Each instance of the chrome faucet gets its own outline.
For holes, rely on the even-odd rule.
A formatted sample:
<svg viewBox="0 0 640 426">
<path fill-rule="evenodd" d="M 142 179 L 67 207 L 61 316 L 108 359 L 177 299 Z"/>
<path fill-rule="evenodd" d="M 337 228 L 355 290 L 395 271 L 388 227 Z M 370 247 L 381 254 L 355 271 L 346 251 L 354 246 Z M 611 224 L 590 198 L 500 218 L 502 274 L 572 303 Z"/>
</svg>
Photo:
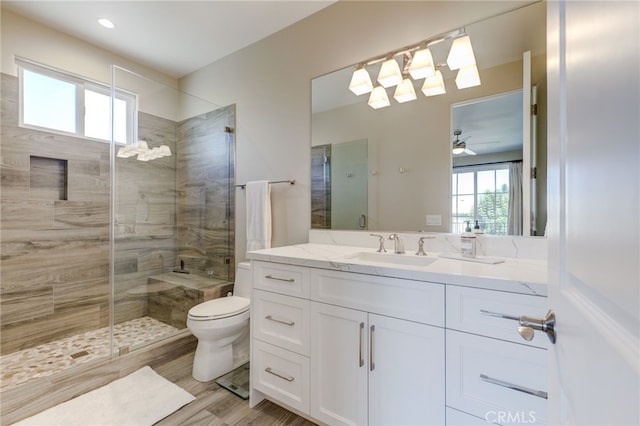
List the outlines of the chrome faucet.
<svg viewBox="0 0 640 426">
<path fill-rule="evenodd" d="M 384 246 L 384 242 L 385 240 L 383 236 L 382 235 L 374 234 L 370 234 L 370 236 L 373 236 L 378 238 L 379 240 L 379 247 L 377 251 L 378 252 L 385 252 L 386 254 L 386 250 Z"/>
<path fill-rule="evenodd" d="M 404 254 L 405 252 L 403 244 L 398 234 L 394 233 L 390 235 L 388 239 L 394 241 L 394 253 L 397 254 Z"/>
<path fill-rule="evenodd" d="M 424 250 L 424 240 L 427 239 L 432 239 L 436 237 L 430 236 L 424 236 L 418 239 L 418 250 L 415 254 L 419 256 L 425 256 L 427 255 L 425 251 Z"/>
</svg>

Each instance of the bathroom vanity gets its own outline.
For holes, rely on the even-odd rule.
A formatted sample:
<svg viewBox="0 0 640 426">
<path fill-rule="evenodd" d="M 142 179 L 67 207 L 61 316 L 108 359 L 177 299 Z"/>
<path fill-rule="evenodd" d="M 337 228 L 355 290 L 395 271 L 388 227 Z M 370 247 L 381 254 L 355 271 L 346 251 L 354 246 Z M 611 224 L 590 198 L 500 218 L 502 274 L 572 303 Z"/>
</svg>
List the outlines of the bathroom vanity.
<svg viewBox="0 0 640 426">
<path fill-rule="evenodd" d="M 395 425 L 400 424 L 467 425 L 491 422 L 499 424 L 545 424 L 547 417 L 547 336 L 537 330 L 529 342 L 520 336 L 516 319 L 521 316 L 541 317 L 547 312 L 546 289 L 546 261 L 538 259 L 506 258 L 499 264 L 487 264 L 442 258 L 429 251 L 427 256 L 384 254 L 370 248 L 328 244 L 305 244 L 250 252 L 248 256 L 253 260 L 251 405 L 267 398 L 317 422 L 335 425 Z"/>
</svg>

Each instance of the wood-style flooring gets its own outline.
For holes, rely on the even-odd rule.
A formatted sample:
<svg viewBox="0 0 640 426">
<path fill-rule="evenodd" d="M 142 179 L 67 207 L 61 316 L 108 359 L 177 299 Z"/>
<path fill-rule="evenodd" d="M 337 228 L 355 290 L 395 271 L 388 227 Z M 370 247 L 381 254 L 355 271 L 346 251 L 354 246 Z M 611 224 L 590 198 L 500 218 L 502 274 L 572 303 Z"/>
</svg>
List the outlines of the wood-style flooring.
<svg viewBox="0 0 640 426">
<path fill-rule="evenodd" d="M 154 366 L 154 370 L 169 380 L 178 385 L 196 397 L 196 400 L 156 424 L 160 426 L 185 426 L 189 425 L 216 426 L 242 426 L 283 425 L 310 426 L 315 424 L 266 400 L 251 409 L 248 400 L 244 400 L 213 382 L 200 383 L 191 377 L 191 373 L 193 358 L 192 352 L 160 365 Z"/>
</svg>

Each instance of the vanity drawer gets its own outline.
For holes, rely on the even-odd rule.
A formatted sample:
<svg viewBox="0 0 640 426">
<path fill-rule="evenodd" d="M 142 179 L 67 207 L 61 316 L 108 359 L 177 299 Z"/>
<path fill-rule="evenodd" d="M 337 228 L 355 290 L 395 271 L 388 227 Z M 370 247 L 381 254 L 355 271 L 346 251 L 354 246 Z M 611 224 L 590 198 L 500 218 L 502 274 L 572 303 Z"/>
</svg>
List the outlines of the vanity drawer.
<svg viewBox="0 0 640 426">
<path fill-rule="evenodd" d="M 543 348 L 548 348 L 550 343 L 545 333 L 536 331 L 533 340 L 528 342 L 521 337 L 517 330 L 518 324 L 516 320 L 499 317 L 498 314 L 516 317 L 524 315 L 532 317 L 544 317 L 548 310 L 546 297 L 511 293 L 471 288 L 449 285 L 446 290 L 446 325 L 447 329 L 453 329 Z"/>
<path fill-rule="evenodd" d="M 254 339 L 251 364 L 252 380 L 252 386 L 272 399 L 283 403 L 306 414 L 309 414 L 309 358 L 285 350 Z"/>
<path fill-rule="evenodd" d="M 496 424 L 460 411 L 446 406 L 446 426 L 485 426 L 491 424 Z M 489 413 L 487 418 L 491 418 L 493 413 Z"/>
<path fill-rule="evenodd" d="M 255 261 L 253 263 L 253 287 L 256 288 L 296 297 L 309 298 L 309 268 L 275 263 Z"/>
<path fill-rule="evenodd" d="M 330 270 L 312 269 L 311 274 L 311 300 L 408 320 L 438 326 L 444 326 L 444 285 L 433 283 L 335 271 Z"/>
<path fill-rule="evenodd" d="M 447 405 L 481 418 L 496 421 L 501 414 L 502 418 L 512 419 L 511 423 L 546 424 L 548 416 L 548 404 L 546 393 L 548 388 L 547 377 L 547 350 L 454 331 L 446 330 L 446 337 L 446 397 Z"/>
<path fill-rule="evenodd" d="M 254 290 L 252 303 L 253 337 L 269 343 L 307 356 L 309 356 L 309 318 L 310 304 L 309 300 L 276 294 L 259 290 Z"/>
</svg>

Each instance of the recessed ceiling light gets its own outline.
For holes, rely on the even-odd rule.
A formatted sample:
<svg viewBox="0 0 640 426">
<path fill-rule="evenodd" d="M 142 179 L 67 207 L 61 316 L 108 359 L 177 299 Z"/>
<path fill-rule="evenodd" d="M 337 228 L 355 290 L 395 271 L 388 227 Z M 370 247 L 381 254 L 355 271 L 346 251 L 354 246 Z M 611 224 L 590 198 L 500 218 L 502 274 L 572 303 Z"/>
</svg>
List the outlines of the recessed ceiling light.
<svg viewBox="0 0 640 426">
<path fill-rule="evenodd" d="M 112 29 L 116 27 L 115 26 L 109 19 L 105 18 L 100 18 L 99 20 L 98 18 L 98 23 L 102 26 L 106 28 Z"/>
</svg>

